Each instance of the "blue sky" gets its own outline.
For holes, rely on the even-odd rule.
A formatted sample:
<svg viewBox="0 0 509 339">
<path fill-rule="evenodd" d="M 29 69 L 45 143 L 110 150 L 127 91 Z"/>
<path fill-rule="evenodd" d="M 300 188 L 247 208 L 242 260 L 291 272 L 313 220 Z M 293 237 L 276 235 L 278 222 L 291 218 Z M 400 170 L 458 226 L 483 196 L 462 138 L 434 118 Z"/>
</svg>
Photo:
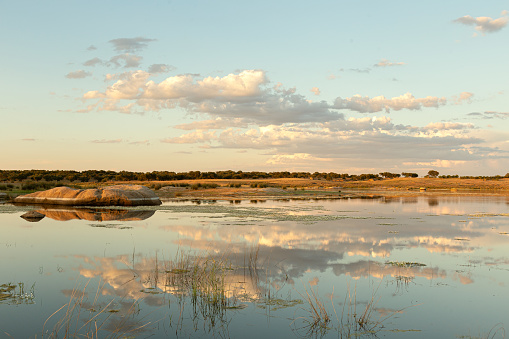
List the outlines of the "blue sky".
<svg viewBox="0 0 509 339">
<path fill-rule="evenodd" d="M 422 175 L 432 168 L 443 174 L 482 175 L 509 173 L 509 83 L 506 75 L 509 64 L 509 7 L 506 1 L 473 2 L 335 1 L 106 1 L 20 1 L 0 1 L 0 35 L 3 47 L 1 55 L 0 112 L 2 119 L 2 169 L 104 169 L 142 171 L 162 170 L 185 171 L 194 170 L 331 171 L 343 173 L 416 172 Z"/>
</svg>

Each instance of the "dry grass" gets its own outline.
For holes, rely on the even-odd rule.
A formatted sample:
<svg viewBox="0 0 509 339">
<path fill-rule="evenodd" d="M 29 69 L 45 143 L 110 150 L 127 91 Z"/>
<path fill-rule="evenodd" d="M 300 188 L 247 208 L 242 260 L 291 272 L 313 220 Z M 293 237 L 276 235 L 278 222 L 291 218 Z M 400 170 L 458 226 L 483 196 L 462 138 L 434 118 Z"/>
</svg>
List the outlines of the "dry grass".
<svg viewBox="0 0 509 339">
<path fill-rule="evenodd" d="M 146 327 L 150 325 L 150 322 L 144 323 L 140 321 L 131 322 L 131 316 L 136 313 L 138 305 L 138 301 L 134 301 L 128 309 L 123 313 L 121 317 L 115 317 L 115 321 L 111 318 L 120 311 L 111 307 L 115 300 L 112 300 L 104 306 L 99 305 L 98 299 L 101 292 L 101 284 L 99 283 L 93 302 L 89 303 L 86 290 L 88 285 L 88 281 L 82 289 L 78 286 L 74 288 L 68 302 L 61 307 L 48 317 L 43 326 L 41 338 L 88 338 L 92 339 L 97 338 L 125 338 L 140 332 Z M 54 317 L 60 314 L 64 309 L 65 311 L 56 322 L 51 330 L 46 330 L 46 327 Z"/>
</svg>

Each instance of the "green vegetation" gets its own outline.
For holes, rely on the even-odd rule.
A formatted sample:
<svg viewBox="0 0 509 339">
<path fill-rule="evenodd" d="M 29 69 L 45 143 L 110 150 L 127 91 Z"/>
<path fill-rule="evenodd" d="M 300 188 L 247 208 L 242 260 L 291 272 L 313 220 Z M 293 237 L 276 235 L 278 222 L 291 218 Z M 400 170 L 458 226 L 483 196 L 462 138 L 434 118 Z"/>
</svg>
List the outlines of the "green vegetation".
<svg viewBox="0 0 509 339">
<path fill-rule="evenodd" d="M 184 172 L 161 171 L 143 172 L 92 170 L 81 171 L 67 170 L 0 170 L 0 182 L 8 183 L 0 186 L 0 190 L 10 190 L 14 188 L 13 183 L 21 182 L 32 187 L 37 184 L 43 185 L 38 187 L 50 186 L 55 187 L 63 183 L 102 183 L 118 181 L 167 181 L 190 180 L 223 179 L 243 179 L 247 180 L 293 178 L 320 180 L 341 180 L 352 181 L 377 180 L 397 178 L 402 176 L 406 178 L 416 178 L 419 174 L 406 172 L 400 173 L 382 172 L 378 174 L 352 174 L 329 172 L 290 172 L 286 171 L 278 172 L 249 172 L 226 170 L 227 171 L 205 172 L 196 171 Z M 509 178 L 509 172 L 504 176 L 499 175 L 493 176 L 471 176 L 443 175 L 439 178 L 481 179 L 488 180 L 498 180 L 504 178 Z M 438 177 L 439 172 L 431 169 L 425 177 Z M 261 183 L 255 185 L 259 188 L 268 187 Z"/>
<path fill-rule="evenodd" d="M 12 305 L 27 304 L 33 304 L 35 296 L 35 284 L 28 290 L 26 290 L 24 283 L 21 282 L 16 285 L 16 284 L 9 283 L 0 285 L 0 304 L 4 303 Z"/>
</svg>

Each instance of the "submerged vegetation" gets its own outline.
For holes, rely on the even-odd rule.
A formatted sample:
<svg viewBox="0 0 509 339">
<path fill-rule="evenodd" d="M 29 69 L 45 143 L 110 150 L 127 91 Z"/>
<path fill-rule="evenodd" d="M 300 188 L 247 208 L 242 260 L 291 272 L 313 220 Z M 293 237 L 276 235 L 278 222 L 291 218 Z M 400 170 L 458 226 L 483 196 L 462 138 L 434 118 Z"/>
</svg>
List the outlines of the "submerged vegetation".
<svg viewBox="0 0 509 339">
<path fill-rule="evenodd" d="M 35 284 L 32 285 L 30 289 L 26 289 L 25 284 L 21 282 L 17 284 L 8 283 L 0 285 L 0 304 L 8 304 L 12 305 L 27 304 L 33 304 L 35 296 Z"/>
</svg>

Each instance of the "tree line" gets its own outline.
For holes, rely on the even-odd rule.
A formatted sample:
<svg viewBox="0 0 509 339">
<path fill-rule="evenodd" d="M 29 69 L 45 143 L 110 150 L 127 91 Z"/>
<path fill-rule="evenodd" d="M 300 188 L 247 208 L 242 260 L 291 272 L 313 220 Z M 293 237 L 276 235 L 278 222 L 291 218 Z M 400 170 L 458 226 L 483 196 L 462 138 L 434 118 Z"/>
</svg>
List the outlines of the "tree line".
<svg viewBox="0 0 509 339">
<path fill-rule="evenodd" d="M 195 171 L 183 172 L 161 171 L 143 172 L 92 170 L 81 171 L 69 170 L 0 170 L 0 182 L 16 182 L 31 181 L 38 182 L 42 181 L 51 182 L 65 181 L 70 182 L 98 182 L 121 181 L 167 181 L 186 180 L 209 179 L 267 179 L 290 178 L 309 178 L 317 180 L 376 180 L 396 178 L 400 177 L 417 178 L 419 174 L 406 172 L 400 173 L 383 172 L 376 174 L 371 173 L 365 174 L 352 174 L 328 172 L 291 172 L 287 171 L 275 172 L 262 172 L 256 171 L 248 172 L 228 170 L 224 171 L 207 172 Z M 489 179 L 496 180 L 504 176 L 469 176 L 445 175 L 439 176 L 439 172 L 431 169 L 425 177 L 483 179 Z M 504 178 L 509 178 L 509 173 L 507 173 Z"/>
</svg>

